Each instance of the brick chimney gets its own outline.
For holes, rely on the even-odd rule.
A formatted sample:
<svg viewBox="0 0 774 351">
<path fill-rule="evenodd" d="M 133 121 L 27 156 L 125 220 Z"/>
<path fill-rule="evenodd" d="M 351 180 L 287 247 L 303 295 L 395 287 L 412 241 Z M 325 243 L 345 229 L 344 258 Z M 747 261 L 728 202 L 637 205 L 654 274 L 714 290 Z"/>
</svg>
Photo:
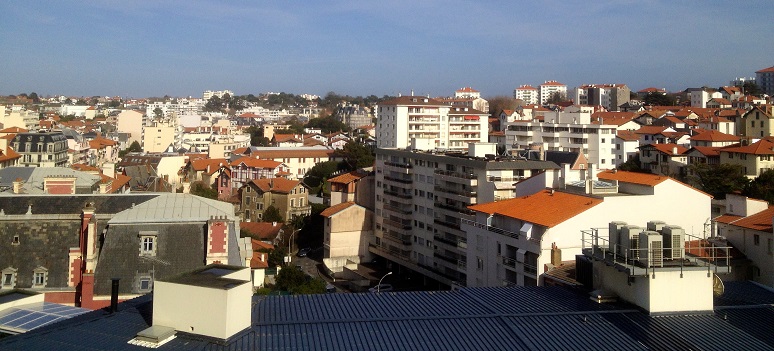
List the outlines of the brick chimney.
<svg viewBox="0 0 774 351">
<path fill-rule="evenodd" d="M 16 178 L 16 179 L 13 183 L 13 193 L 16 194 L 20 194 L 22 191 L 23 182 L 21 178 Z"/>
<path fill-rule="evenodd" d="M 228 239 L 230 226 L 234 222 L 224 216 L 213 216 L 208 220 L 207 229 L 206 263 L 207 264 L 219 263 L 224 264 L 228 263 Z"/>
</svg>

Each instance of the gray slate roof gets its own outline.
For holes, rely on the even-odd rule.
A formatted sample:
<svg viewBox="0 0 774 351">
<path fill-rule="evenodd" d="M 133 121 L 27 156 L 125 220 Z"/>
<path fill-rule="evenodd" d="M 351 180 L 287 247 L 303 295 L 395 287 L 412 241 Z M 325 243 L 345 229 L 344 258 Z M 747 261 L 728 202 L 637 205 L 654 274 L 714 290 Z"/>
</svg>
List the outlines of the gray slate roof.
<svg viewBox="0 0 774 351">
<path fill-rule="evenodd" d="M 89 173 L 68 168 L 58 167 L 9 167 L 0 169 L 0 192 L 9 193 L 13 193 L 13 182 L 20 178 L 23 182 L 23 193 L 28 194 L 44 194 L 44 181 L 46 177 L 72 177 L 76 178 L 75 183 L 77 193 L 90 194 L 97 190 L 101 179 L 99 175 Z"/>
<path fill-rule="evenodd" d="M 222 343 L 182 332 L 158 350 L 690 350 L 774 350 L 774 307 L 766 305 L 724 307 L 708 313 L 650 316 L 627 305 L 619 304 L 610 305 L 593 303 L 586 296 L 557 287 L 504 287 L 500 288 L 473 288 L 442 292 L 396 292 L 377 294 L 328 294 L 322 295 L 253 297 L 253 326 Z M 149 325 L 152 301 L 150 294 L 121 305 L 118 313 L 110 314 L 100 310 L 25 334 L 0 340 L 0 350 L 62 349 L 121 350 L 143 350 L 126 342 Z M 748 290 L 754 295 L 774 296 L 771 292 L 749 283 L 741 283 L 740 291 Z"/>
</svg>

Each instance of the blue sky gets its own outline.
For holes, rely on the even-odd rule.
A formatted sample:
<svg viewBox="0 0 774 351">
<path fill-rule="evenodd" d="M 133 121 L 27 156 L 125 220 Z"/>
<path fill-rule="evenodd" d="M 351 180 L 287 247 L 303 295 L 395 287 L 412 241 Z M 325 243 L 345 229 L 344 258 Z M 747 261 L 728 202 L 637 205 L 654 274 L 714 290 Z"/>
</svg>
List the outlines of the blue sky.
<svg viewBox="0 0 774 351">
<path fill-rule="evenodd" d="M 486 96 L 509 95 L 520 84 L 539 84 L 546 80 L 557 80 L 571 87 L 586 83 L 627 83 L 634 91 L 653 86 L 675 91 L 690 87 L 724 85 L 737 76 L 753 76 L 757 69 L 774 66 L 774 8 L 770 0 L 737 2 L 721 1 L 454 1 L 367 1 L 265 1 L 64 0 L 58 1 L 7 1 L 0 4 L 0 95 L 36 92 L 41 95 L 60 94 L 73 96 L 116 95 L 131 97 L 201 95 L 201 91 L 229 89 L 240 95 L 267 91 L 324 94 L 330 91 L 352 95 L 418 94 L 449 95 L 459 88 L 472 85 Z"/>
</svg>

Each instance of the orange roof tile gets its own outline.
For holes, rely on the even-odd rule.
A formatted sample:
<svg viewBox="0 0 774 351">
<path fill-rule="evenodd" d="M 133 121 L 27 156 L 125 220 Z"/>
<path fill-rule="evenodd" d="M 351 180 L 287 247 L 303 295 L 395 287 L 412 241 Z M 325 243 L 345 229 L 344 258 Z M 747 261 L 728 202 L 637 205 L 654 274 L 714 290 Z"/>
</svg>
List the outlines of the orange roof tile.
<svg viewBox="0 0 774 351">
<path fill-rule="evenodd" d="M 332 149 L 323 148 L 311 150 L 307 149 L 295 150 L 269 150 L 274 148 L 269 148 L 250 152 L 252 156 L 262 159 L 271 159 L 294 158 L 332 158 L 336 150 Z"/>
<path fill-rule="evenodd" d="M 651 148 L 656 150 L 662 153 L 672 156 L 676 156 L 684 154 L 688 149 L 682 146 L 675 144 L 648 144 L 640 147 L 641 148 Z"/>
<path fill-rule="evenodd" d="M 732 225 L 755 230 L 767 232 L 772 233 L 772 217 L 774 217 L 774 206 L 770 206 L 765 210 L 730 223 Z"/>
<path fill-rule="evenodd" d="M 535 194 L 523 197 L 500 201 L 468 206 L 471 210 L 510 217 L 547 227 L 553 227 L 601 203 L 604 200 L 575 194 L 556 191 L 545 190 Z"/>
<path fill-rule="evenodd" d="M 726 134 L 716 130 L 709 130 L 711 131 L 706 131 L 695 135 L 691 137 L 691 141 L 709 141 L 713 142 L 732 141 L 739 141 L 739 137 L 734 135 Z"/>
<path fill-rule="evenodd" d="M 639 136 L 634 131 L 624 130 L 619 130 L 621 131 L 617 131 L 617 137 L 618 137 L 626 141 L 637 141 L 639 140 Z"/>
<path fill-rule="evenodd" d="M 668 127 L 647 125 L 648 126 L 642 126 L 637 130 L 634 132 L 637 134 L 659 134 L 663 132 Z"/>
<path fill-rule="evenodd" d="M 276 168 L 281 165 L 281 162 L 274 161 L 272 160 L 260 159 L 249 157 L 242 157 L 230 163 L 231 166 L 236 166 L 244 163 L 246 165 L 250 167 L 259 168 L 267 168 L 272 169 Z"/>
<path fill-rule="evenodd" d="M 210 159 L 208 158 L 197 158 L 192 160 L 191 161 L 191 166 L 194 171 L 202 171 L 207 174 L 212 174 L 218 170 L 223 165 L 228 166 L 229 164 L 227 159 L 223 158 Z"/>
<path fill-rule="evenodd" d="M 293 134 L 274 134 L 272 139 L 276 142 L 291 142 L 289 141 L 301 142 L 301 138 L 297 136 L 299 135 Z"/>
<path fill-rule="evenodd" d="M 282 223 L 277 223 L 273 226 L 273 222 L 240 222 L 240 229 L 247 231 L 251 237 L 264 240 L 272 240 L 277 237 L 278 233 L 282 228 Z"/>
<path fill-rule="evenodd" d="M 716 222 L 728 224 L 729 224 L 744 217 L 741 216 L 728 214 L 724 214 L 715 218 L 714 221 Z"/>
<path fill-rule="evenodd" d="M 654 186 L 666 181 L 669 177 L 660 175 L 645 173 L 622 171 L 606 170 L 598 173 L 597 178 L 604 180 L 616 180 L 620 182 L 644 185 L 650 186 Z"/>
<path fill-rule="evenodd" d="M 721 150 L 723 152 L 729 152 L 749 154 L 762 155 L 774 155 L 774 142 L 770 141 L 766 139 L 762 139 L 757 142 L 744 146 L 740 146 L 726 147 Z"/>
<path fill-rule="evenodd" d="M 697 147 L 693 147 L 687 152 L 685 153 L 690 153 L 691 150 L 695 150 L 702 154 L 702 155 L 710 157 L 715 157 L 719 156 L 719 152 L 721 148 L 721 147 L 699 146 L 695 146 Z"/>
<path fill-rule="evenodd" d="M 774 72 L 774 66 L 766 68 L 765 68 L 755 72 L 756 73 L 769 73 Z"/>
<path fill-rule="evenodd" d="M 283 178 L 263 178 L 261 179 L 254 179 L 251 183 L 256 185 L 260 189 L 265 192 L 290 193 L 290 191 L 298 185 L 303 183 L 297 180 L 296 181 Z"/>
<path fill-rule="evenodd" d="M 337 183 L 348 184 L 354 181 L 358 180 L 367 176 L 367 174 L 356 170 L 350 172 L 339 175 L 328 179 L 328 182 L 333 183 Z"/>
<path fill-rule="evenodd" d="M 329 207 L 321 212 L 320 215 L 324 217 L 330 217 L 354 205 L 356 205 L 355 203 L 350 201 L 351 202 L 345 202 Z"/>
</svg>

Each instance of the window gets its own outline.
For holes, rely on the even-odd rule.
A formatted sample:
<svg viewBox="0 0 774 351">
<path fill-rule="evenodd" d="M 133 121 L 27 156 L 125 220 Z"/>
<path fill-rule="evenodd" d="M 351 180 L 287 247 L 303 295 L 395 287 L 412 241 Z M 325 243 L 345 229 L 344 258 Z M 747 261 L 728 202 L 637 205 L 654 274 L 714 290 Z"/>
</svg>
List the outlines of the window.
<svg viewBox="0 0 774 351">
<path fill-rule="evenodd" d="M 4 288 L 11 288 L 15 287 L 16 283 L 16 279 L 17 269 L 10 267 L 8 267 L 2 271 L 2 283 L 1 287 Z"/>
<path fill-rule="evenodd" d="M 149 292 L 152 290 L 152 286 L 153 286 L 151 278 L 146 276 L 147 277 L 140 277 L 138 284 L 138 291 L 142 293 Z"/>
<path fill-rule="evenodd" d="M 45 286 L 47 282 L 47 269 L 41 266 L 33 270 L 33 278 L 32 287 L 35 288 L 40 288 L 45 287 Z"/>
<path fill-rule="evenodd" d="M 754 245 L 758 246 L 759 244 L 760 246 L 760 235 L 756 234 L 753 237 Z"/>
<path fill-rule="evenodd" d="M 147 256 L 155 256 L 157 251 L 157 241 L 156 243 L 157 236 L 157 232 L 140 232 L 139 236 L 140 238 L 140 255 Z"/>
<path fill-rule="evenodd" d="M 20 239 L 19 235 L 14 235 L 12 243 L 12 245 L 20 245 Z"/>
</svg>

